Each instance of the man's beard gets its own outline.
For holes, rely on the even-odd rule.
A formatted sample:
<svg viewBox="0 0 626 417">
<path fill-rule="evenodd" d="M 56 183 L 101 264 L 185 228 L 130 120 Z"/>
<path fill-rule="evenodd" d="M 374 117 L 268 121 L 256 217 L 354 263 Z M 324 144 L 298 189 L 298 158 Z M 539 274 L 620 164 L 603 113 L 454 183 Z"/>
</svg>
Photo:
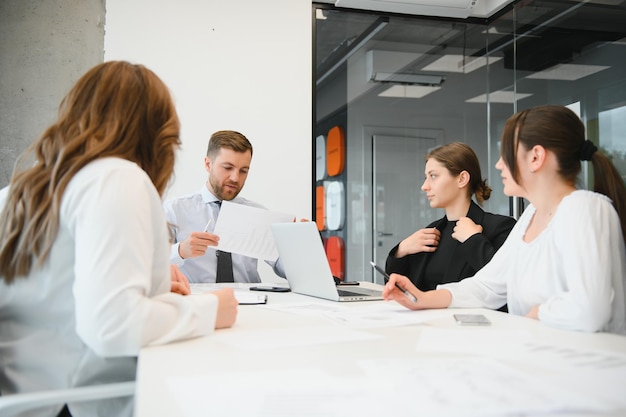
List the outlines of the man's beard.
<svg viewBox="0 0 626 417">
<path fill-rule="evenodd" d="M 236 192 L 233 194 L 228 193 L 228 194 L 224 193 L 224 187 L 218 184 L 211 179 L 209 179 L 209 181 L 215 193 L 215 195 L 218 199 L 222 200 L 229 201 L 233 199 L 238 195 L 241 190 L 239 187 Z"/>
</svg>

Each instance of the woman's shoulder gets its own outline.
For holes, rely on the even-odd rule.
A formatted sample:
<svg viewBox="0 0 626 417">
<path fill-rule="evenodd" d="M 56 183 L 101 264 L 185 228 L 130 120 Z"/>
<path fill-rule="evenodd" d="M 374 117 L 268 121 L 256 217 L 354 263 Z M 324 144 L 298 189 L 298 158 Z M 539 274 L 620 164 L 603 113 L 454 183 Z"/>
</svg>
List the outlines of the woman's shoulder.
<svg viewBox="0 0 626 417">
<path fill-rule="evenodd" d="M 620 230 L 620 224 L 619 217 L 610 199 L 603 194 L 587 190 L 576 190 L 563 198 L 555 214 L 553 219 L 550 223 L 550 227 L 560 232 L 557 234 L 563 236 L 565 240 L 570 239 L 572 233 L 582 234 L 588 240 L 592 234 L 597 234 L 608 235 L 614 231 Z M 576 224 L 576 228 L 571 226 Z"/>
<path fill-rule="evenodd" d="M 135 163 L 128 160 L 116 157 L 107 157 L 97 159 L 89 163 L 77 172 L 71 180 L 64 195 L 97 193 L 101 193 L 105 190 L 117 190 L 116 193 L 122 194 L 122 192 L 131 193 L 154 187 L 147 173 Z"/>
<path fill-rule="evenodd" d="M 80 170 L 79 173 L 86 174 L 105 171 L 123 171 L 128 172 L 137 171 L 144 172 L 137 164 L 126 159 L 118 157 L 106 157 L 93 160 Z"/>
<path fill-rule="evenodd" d="M 572 222 L 576 222 L 579 226 L 583 224 L 593 228 L 598 227 L 606 222 L 615 223 L 619 225 L 619 218 L 611 200 L 603 194 L 587 190 L 576 190 L 563 198 L 555 214 L 554 223 L 559 227 L 567 228 L 571 227 Z M 584 218 L 584 222 L 580 221 Z"/>
<path fill-rule="evenodd" d="M 487 235 L 493 234 L 508 233 L 515 227 L 516 221 L 514 217 L 486 212 L 481 226 L 483 227 L 483 233 Z"/>
<path fill-rule="evenodd" d="M 72 181 L 75 182 L 89 182 L 94 180 L 103 181 L 113 181 L 122 179 L 126 183 L 131 183 L 138 180 L 142 181 L 149 180 L 148 174 L 135 163 L 125 159 L 117 157 L 106 157 L 97 159 L 89 163 L 76 173 Z"/>
<path fill-rule="evenodd" d="M 592 191 L 580 189 L 582 190 L 576 190 L 563 198 L 557 210 L 558 218 L 568 221 L 573 218 L 577 219 L 590 217 L 597 218 L 602 213 L 616 213 L 614 207 L 610 198 L 603 194 Z"/>
<path fill-rule="evenodd" d="M 509 223 L 514 224 L 515 220 L 513 217 L 506 215 L 491 212 L 485 211 L 481 209 L 483 212 L 483 223 L 492 223 L 496 224 L 505 223 Z"/>
<path fill-rule="evenodd" d="M 484 216 L 487 218 L 496 220 L 497 221 L 508 221 L 515 220 L 513 217 L 506 215 L 495 213 L 489 212 L 485 212 Z"/>
<path fill-rule="evenodd" d="M 581 205 L 595 206 L 612 205 L 611 199 L 607 196 L 603 194 L 593 191 L 580 189 L 571 193 L 562 200 L 562 203 L 567 206 L 577 206 Z"/>
</svg>

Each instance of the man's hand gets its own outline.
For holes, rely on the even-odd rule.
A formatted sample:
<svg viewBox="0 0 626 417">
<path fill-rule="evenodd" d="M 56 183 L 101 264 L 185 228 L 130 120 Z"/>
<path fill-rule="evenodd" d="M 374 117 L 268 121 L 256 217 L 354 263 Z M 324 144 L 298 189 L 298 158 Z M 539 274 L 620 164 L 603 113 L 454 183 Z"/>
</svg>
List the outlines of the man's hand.
<svg viewBox="0 0 626 417">
<path fill-rule="evenodd" d="M 205 255 L 206 251 L 209 246 L 217 246 L 219 239 L 217 235 L 207 232 L 192 232 L 191 235 L 179 243 L 178 253 L 184 259 L 192 258 Z"/>
</svg>

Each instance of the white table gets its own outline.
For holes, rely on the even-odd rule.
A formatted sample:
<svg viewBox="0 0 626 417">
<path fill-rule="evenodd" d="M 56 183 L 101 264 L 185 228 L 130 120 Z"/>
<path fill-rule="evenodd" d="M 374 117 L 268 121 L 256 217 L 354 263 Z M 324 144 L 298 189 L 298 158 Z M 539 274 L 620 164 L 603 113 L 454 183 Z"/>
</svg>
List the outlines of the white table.
<svg viewBox="0 0 626 417">
<path fill-rule="evenodd" d="M 366 416 L 409 415 L 432 416 L 501 416 L 523 411 L 524 415 L 539 416 L 553 410 L 559 416 L 625 416 L 626 409 L 626 337 L 609 334 L 589 334 L 555 330 L 533 320 L 488 310 L 437 310 L 410 312 L 391 301 L 337 303 L 289 293 L 269 293 L 269 304 L 261 306 L 240 306 L 237 322 L 233 328 L 218 331 L 211 336 L 163 346 L 145 348 L 140 353 L 137 380 L 136 417 L 185 416 Z M 483 312 L 493 324 L 485 328 L 457 326 L 451 315 L 460 312 Z"/>
</svg>

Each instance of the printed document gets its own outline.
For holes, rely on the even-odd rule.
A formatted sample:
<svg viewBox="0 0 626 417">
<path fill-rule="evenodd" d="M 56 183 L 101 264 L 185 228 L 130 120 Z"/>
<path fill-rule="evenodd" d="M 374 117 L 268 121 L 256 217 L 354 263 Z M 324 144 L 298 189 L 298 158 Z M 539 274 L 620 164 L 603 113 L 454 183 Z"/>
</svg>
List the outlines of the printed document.
<svg viewBox="0 0 626 417">
<path fill-rule="evenodd" d="M 213 233 L 220 237 L 217 249 L 263 260 L 275 261 L 278 257 L 278 252 L 276 248 L 270 226 L 272 223 L 293 222 L 295 217 L 291 215 L 239 204 L 223 201 Z"/>
</svg>

